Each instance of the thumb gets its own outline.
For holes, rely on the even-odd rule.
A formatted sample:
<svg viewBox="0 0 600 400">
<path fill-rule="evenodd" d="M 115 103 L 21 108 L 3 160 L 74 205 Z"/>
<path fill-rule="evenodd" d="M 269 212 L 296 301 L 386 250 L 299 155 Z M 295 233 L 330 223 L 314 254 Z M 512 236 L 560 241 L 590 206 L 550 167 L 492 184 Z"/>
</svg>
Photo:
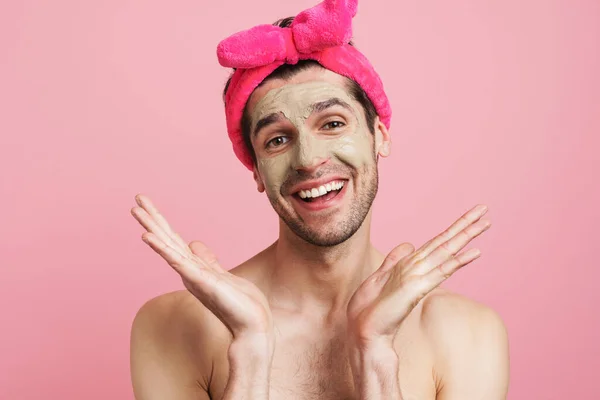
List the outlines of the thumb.
<svg viewBox="0 0 600 400">
<path fill-rule="evenodd" d="M 387 255 L 378 271 L 386 272 L 387 271 L 394 267 L 401 259 L 409 255 L 415 251 L 415 247 L 410 243 L 406 242 L 397 246 Z"/>
<path fill-rule="evenodd" d="M 216 256 L 203 242 L 199 241 L 192 241 L 188 245 L 193 254 L 197 256 L 205 265 L 213 269 L 221 270 Z"/>
</svg>

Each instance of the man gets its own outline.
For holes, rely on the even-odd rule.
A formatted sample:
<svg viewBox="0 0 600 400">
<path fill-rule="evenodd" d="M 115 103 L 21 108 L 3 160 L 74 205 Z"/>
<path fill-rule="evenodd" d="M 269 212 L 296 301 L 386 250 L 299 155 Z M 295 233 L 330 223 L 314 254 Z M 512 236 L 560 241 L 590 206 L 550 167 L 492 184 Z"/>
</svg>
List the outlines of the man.
<svg viewBox="0 0 600 400">
<path fill-rule="evenodd" d="M 137 400 L 180 399 L 440 399 L 444 400 L 505 399 L 508 386 L 508 348 L 505 327 L 495 311 L 438 287 L 450 275 L 479 256 L 477 248 L 460 252 L 469 242 L 489 228 L 485 206 L 477 205 L 444 231 L 416 250 L 410 243 L 402 243 L 385 256 L 370 243 L 371 206 L 378 187 L 377 161 L 390 153 L 389 106 L 377 75 L 362 55 L 349 44 L 350 21 L 356 12 L 356 1 L 326 1 L 276 26 L 263 25 L 234 35 L 219 44 L 220 63 L 237 68 L 224 92 L 228 129 L 237 156 L 253 173 L 259 192 L 265 192 L 280 220 L 279 238 L 273 244 L 228 273 L 201 241 L 188 244 L 176 234 L 146 196 L 138 195 L 132 213 L 147 231 L 141 237 L 179 273 L 187 290 L 162 295 L 144 304 L 133 321 L 131 340 L 131 367 L 133 387 Z"/>
</svg>

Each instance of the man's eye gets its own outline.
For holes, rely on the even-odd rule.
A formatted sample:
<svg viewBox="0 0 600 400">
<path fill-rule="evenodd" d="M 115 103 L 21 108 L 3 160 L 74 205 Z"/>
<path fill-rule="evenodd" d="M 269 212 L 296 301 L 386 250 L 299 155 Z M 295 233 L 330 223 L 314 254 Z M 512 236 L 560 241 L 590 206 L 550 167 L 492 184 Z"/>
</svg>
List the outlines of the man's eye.
<svg viewBox="0 0 600 400">
<path fill-rule="evenodd" d="M 267 142 L 266 146 L 267 148 L 272 147 L 277 147 L 285 143 L 284 139 L 285 140 L 288 140 L 288 138 L 283 136 L 279 136 L 277 137 L 276 137 Z"/>
<path fill-rule="evenodd" d="M 345 125 L 343 122 L 339 121 L 333 121 L 326 123 L 323 127 L 323 128 L 330 129 L 334 129 L 339 128 L 345 126 Z"/>
</svg>

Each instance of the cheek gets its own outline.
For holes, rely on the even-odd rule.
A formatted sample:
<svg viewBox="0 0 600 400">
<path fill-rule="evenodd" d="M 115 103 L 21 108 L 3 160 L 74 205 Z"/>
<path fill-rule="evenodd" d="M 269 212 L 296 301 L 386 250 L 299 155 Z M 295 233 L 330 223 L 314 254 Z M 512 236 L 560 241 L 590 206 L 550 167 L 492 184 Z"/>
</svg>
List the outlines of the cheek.
<svg viewBox="0 0 600 400">
<path fill-rule="evenodd" d="M 333 150 L 337 157 L 351 165 L 358 167 L 362 167 L 370 163 L 373 159 L 372 150 L 372 145 L 367 135 L 363 133 L 354 133 L 354 134 L 343 137 L 336 144 L 336 148 Z"/>
<path fill-rule="evenodd" d="M 289 166 L 289 161 L 285 155 L 273 158 L 260 160 L 258 162 L 258 167 L 264 183 L 267 194 L 272 195 L 276 195 L 280 193 L 280 190 L 287 177 L 287 173 Z"/>
</svg>

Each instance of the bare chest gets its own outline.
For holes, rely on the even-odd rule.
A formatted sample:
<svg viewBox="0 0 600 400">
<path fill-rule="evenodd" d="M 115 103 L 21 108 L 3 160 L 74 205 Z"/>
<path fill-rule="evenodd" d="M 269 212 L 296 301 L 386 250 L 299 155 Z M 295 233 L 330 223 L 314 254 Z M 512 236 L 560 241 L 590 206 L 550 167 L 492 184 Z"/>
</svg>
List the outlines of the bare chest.
<svg viewBox="0 0 600 400">
<path fill-rule="evenodd" d="M 346 343 L 343 337 L 337 336 L 324 340 L 310 340 L 300 337 L 280 338 L 274 356 L 270 384 L 270 400 L 358 400 L 354 385 L 350 363 L 347 354 Z M 400 381 L 403 395 L 405 399 L 435 400 L 435 389 L 431 373 L 431 366 L 427 361 L 427 357 L 421 357 L 412 349 L 407 347 L 399 350 L 402 355 L 400 363 Z M 224 356 L 215 372 L 211 393 L 213 399 L 221 399 L 228 377 L 228 363 Z"/>
<path fill-rule="evenodd" d="M 339 338 L 333 338 L 326 341 L 307 341 L 301 345 L 289 343 L 279 349 L 275 355 L 273 362 L 270 399 L 276 400 L 281 399 L 307 400 L 312 399 L 326 399 L 348 400 L 355 399 L 352 373 L 344 342 Z"/>
</svg>

